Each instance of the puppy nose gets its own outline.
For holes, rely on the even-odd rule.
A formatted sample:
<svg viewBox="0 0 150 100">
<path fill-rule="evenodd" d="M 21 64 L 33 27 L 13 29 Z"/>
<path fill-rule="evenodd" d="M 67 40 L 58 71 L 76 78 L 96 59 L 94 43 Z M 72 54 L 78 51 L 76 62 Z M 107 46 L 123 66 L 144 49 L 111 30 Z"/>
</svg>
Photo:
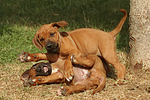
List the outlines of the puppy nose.
<svg viewBox="0 0 150 100">
<path fill-rule="evenodd" d="M 50 44 L 49 42 L 47 45 L 47 48 L 51 48 L 52 46 L 51 42 Z"/>
</svg>

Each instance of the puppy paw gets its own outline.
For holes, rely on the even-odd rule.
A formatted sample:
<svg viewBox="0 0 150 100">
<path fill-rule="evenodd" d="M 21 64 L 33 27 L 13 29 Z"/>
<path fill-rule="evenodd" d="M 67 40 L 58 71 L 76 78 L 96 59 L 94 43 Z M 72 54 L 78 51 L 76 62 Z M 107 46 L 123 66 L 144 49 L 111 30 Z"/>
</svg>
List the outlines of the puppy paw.
<svg viewBox="0 0 150 100">
<path fill-rule="evenodd" d="M 33 55 L 33 56 L 30 54 L 25 52 L 21 52 L 21 54 L 19 54 L 17 59 L 22 63 L 27 62 L 29 62 L 36 58 L 36 55 Z"/>
<path fill-rule="evenodd" d="M 33 79 L 32 81 L 32 78 L 28 78 L 30 79 L 27 79 L 23 81 L 23 85 L 24 87 L 31 86 L 35 86 L 36 85 L 36 81 L 35 83 Z"/>
<path fill-rule="evenodd" d="M 30 57 L 29 54 L 25 52 L 21 52 L 21 54 L 19 54 L 17 59 L 20 61 L 21 61 L 21 63 L 29 61 L 27 60 L 31 58 Z"/>
<path fill-rule="evenodd" d="M 67 81 L 70 82 L 71 82 L 74 76 L 74 74 L 72 66 L 68 66 L 66 65 L 64 76 Z"/>
<path fill-rule="evenodd" d="M 117 85 L 126 85 L 128 83 L 123 79 L 117 79 L 118 80 L 114 83 L 115 87 Z"/>
<path fill-rule="evenodd" d="M 63 95 L 61 93 L 61 89 L 60 89 L 56 91 L 56 95 L 59 96 Z"/>
<path fill-rule="evenodd" d="M 71 82 L 74 76 L 69 76 L 71 77 L 65 79 L 69 82 Z"/>
<path fill-rule="evenodd" d="M 69 82 L 71 82 L 74 77 L 74 74 L 72 70 L 70 68 L 70 71 L 66 71 L 65 74 L 66 80 Z"/>
<path fill-rule="evenodd" d="M 23 86 L 26 87 L 30 86 L 29 82 L 28 84 L 28 79 L 27 79 L 23 81 Z"/>
<path fill-rule="evenodd" d="M 29 78 L 28 84 L 29 82 L 30 86 L 34 86 L 35 84 L 35 80 L 32 80 L 32 78 Z"/>
<path fill-rule="evenodd" d="M 62 91 L 61 89 L 61 94 L 64 96 L 68 95 L 66 93 L 66 91 L 68 90 L 64 89 Z"/>
<path fill-rule="evenodd" d="M 74 63 L 76 62 L 75 55 L 73 53 L 70 58 L 71 62 Z"/>
<path fill-rule="evenodd" d="M 57 96 L 61 96 L 61 95 L 65 96 L 71 94 L 71 91 L 70 93 L 69 88 L 65 87 L 62 86 L 59 90 L 56 91 Z"/>
</svg>

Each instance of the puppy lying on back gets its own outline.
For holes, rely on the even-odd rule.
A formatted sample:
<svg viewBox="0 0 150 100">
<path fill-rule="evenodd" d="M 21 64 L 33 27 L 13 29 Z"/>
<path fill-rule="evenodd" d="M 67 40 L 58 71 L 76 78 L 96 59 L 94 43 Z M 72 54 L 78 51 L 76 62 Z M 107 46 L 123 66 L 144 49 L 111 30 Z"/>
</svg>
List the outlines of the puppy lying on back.
<svg viewBox="0 0 150 100">
<path fill-rule="evenodd" d="M 57 62 L 52 64 L 46 63 L 40 62 L 42 63 L 38 63 L 32 66 L 31 69 L 29 69 L 24 72 L 21 77 L 21 81 L 22 79 L 24 83 L 24 86 L 33 86 L 41 84 L 50 83 L 66 83 L 71 86 L 64 86 L 60 88 L 61 89 L 57 91 L 57 95 L 68 95 L 74 93 L 84 91 L 82 90 L 92 89 L 96 87 L 98 87 L 91 93 L 93 94 L 100 91 L 105 87 L 106 81 L 106 71 L 109 71 L 109 66 L 104 63 L 106 62 L 101 62 L 104 60 L 102 59 L 101 59 L 95 55 L 91 55 L 87 56 L 94 60 L 95 62 L 92 68 L 88 68 L 82 67 L 78 65 L 73 65 L 76 67 L 73 67 L 73 71 L 75 75 L 72 81 L 68 83 L 65 79 L 64 75 L 65 71 L 64 70 L 64 64 L 65 60 L 58 59 L 58 61 Z"/>
</svg>

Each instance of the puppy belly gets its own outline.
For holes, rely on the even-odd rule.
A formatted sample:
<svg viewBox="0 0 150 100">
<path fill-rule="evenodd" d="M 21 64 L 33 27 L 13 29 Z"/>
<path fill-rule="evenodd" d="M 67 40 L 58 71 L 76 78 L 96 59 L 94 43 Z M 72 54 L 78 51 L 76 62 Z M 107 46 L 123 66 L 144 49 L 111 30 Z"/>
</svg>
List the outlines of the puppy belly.
<svg viewBox="0 0 150 100">
<path fill-rule="evenodd" d="M 83 79 L 87 78 L 87 76 L 89 72 L 87 69 L 80 68 L 76 67 L 73 67 L 74 76 L 75 80 L 75 82 L 85 80 Z"/>
</svg>

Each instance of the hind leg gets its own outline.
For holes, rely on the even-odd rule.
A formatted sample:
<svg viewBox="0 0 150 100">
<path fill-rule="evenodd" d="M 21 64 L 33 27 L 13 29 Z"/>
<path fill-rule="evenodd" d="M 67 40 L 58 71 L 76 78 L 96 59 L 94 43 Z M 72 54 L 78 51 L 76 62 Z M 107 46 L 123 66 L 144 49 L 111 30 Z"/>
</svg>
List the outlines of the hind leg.
<svg viewBox="0 0 150 100">
<path fill-rule="evenodd" d="M 103 58 L 101 57 L 99 57 L 102 61 L 105 71 L 106 69 L 106 74 L 110 72 L 111 70 L 111 68 L 107 61 Z"/>
<path fill-rule="evenodd" d="M 105 45 L 99 45 L 99 48 L 102 48 L 100 50 L 103 58 L 109 63 L 113 65 L 117 72 L 118 79 L 124 79 L 125 77 L 126 68 L 119 60 L 117 56 L 115 43 L 113 39 L 114 38 L 106 38 L 106 40 L 104 41 L 106 41 Z"/>
<path fill-rule="evenodd" d="M 117 54 L 115 53 L 110 53 L 112 54 L 103 55 L 104 59 L 109 63 L 113 65 L 117 72 L 118 79 L 124 79 L 125 78 L 126 68 L 119 60 L 117 57 Z"/>
<path fill-rule="evenodd" d="M 85 79 L 86 80 L 76 82 L 75 85 L 71 86 L 67 86 L 61 87 L 61 89 L 57 91 L 57 95 L 67 95 L 79 92 L 89 89 L 93 89 L 95 85 L 96 86 L 98 87 L 94 90 L 93 90 L 92 94 L 93 94 L 100 91 L 105 87 L 105 82 L 107 82 L 103 79 L 105 79 L 104 77 L 101 81 L 101 78 L 100 81 L 97 79 L 92 79 L 89 78 Z"/>
<path fill-rule="evenodd" d="M 67 95 L 79 92 L 83 91 L 87 88 L 85 86 L 81 84 L 76 84 L 78 85 L 70 86 L 64 86 L 60 88 L 61 89 L 57 91 L 57 95 Z"/>
</svg>

